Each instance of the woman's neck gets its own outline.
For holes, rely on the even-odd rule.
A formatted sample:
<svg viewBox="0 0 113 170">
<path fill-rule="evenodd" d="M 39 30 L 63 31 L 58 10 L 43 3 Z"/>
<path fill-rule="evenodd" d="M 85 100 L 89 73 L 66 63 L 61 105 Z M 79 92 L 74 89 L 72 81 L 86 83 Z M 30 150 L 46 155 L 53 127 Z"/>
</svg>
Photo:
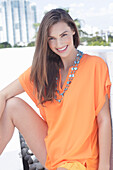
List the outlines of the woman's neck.
<svg viewBox="0 0 113 170">
<path fill-rule="evenodd" d="M 67 71 L 68 71 L 70 67 L 74 64 L 75 59 L 77 55 L 77 50 L 75 48 L 72 52 L 72 54 L 68 57 L 62 59 L 63 64 L 64 68 L 63 66 L 62 70 Z"/>
</svg>

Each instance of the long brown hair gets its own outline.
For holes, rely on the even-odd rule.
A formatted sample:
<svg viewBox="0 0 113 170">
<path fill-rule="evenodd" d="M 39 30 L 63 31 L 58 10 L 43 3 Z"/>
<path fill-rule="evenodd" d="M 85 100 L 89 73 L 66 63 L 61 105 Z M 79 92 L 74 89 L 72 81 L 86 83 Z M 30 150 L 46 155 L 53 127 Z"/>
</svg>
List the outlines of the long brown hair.
<svg viewBox="0 0 113 170">
<path fill-rule="evenodd" d="M 75 48 L 77 48 L 79 44 L 79 37 L 77 28 L 73 20 L 70 16 L 65 10 L 58 8 L 57 9 L 53 9 L 45 14 L 40 25 L 37 35 L 36 43 L 36 47 L 32 64 L 31 71 L 30 80 L 33 81 L 35 89 L 37 90 L 38 97 L 39 103 L 43 104 L 44 102 L 49 101 L 53 101 L 53 100 L 55 96 L 56 81 L 56 77 L 60 78 L 59 77 L 59 67 L 60 69 L 63 65 L 61 60 L 59 56 L 52 51 L 49 47 L 48 43 L 48 39 L 49 31 L 50 27 L 58 22 L 62 21 L 66 23 L 75 33 L 73 36 L 73 40 Z"/>
</svg>

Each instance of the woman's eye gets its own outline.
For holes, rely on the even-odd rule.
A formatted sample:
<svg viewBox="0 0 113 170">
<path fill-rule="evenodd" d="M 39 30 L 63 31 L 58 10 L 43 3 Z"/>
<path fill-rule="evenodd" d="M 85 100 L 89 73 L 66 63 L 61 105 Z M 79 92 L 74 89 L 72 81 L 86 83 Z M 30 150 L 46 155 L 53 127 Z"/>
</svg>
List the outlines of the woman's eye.
<svg viewBox="0 0 113 170">
<path fill-rule="evenodd" d="M 62 37 L 68 36 L 67 35 L 67 34 L 63 34 Z"/>
<path fill-rule="evenodd" d="M 48 39 L 50 40 L 48 41 L 54 40 L 54 38 L 52 37 Z"/>
</svg>

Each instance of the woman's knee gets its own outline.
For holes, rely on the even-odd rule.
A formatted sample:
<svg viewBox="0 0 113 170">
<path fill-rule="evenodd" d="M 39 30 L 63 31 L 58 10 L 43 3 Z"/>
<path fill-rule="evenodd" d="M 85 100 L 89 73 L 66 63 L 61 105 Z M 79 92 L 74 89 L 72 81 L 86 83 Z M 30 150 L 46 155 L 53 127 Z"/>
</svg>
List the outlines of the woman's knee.
<svg viewBox="0 0 113 170">
<path fill-rule="evenodd" d="M 7 114 L 9 115 L 7 116 L 10 116 L 11 119 L 13 115 L 14 112 L 15 114 L 15 110 L 17 113 L 17 110 L 21 107 L 22 103 L 23 100 L 18 97 L 13 97 L 7 100 L 4 112 Z"/>
<path fill-rule="evenodd" d="M 17 97 L 13 97 L 7 100 L 5 110 L 8 109 L 6 110 L 11 111 L 17 108 L 18 106 L 19 108 L 20 100 L 23 100 Z"/>
</svg>

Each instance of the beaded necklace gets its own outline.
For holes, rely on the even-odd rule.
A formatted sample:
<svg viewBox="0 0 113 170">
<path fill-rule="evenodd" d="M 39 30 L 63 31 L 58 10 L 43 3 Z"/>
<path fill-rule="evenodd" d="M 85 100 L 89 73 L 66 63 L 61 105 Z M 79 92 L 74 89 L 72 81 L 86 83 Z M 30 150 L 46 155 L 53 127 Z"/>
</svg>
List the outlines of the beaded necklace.
<svg viewBox="0 0 113 170">
<path fill-rule="evenodd" d="M 75 75 L 75 71 L 76 72 L 78 68 L 78 64 L 79 64 L 81 59 L 83 55 L 83 52 L 82 52 L 78 50 L 77 51 L 77 55 L 73 65 L 71 68 L 71 72 L 68 78 L 68 80 L 65 87 L 63 92 L 60 93 L 58 89 L 57 88 L 57 87 L 56 88 L 56 92 L 58 95 L 55 95 L 54 99 L 60 103 L 62 100 L 66 91 L 68 90 L 68 88 L 72 81 Z M 56 86 L 57 86 L 58 86 L 58 79 L 56 76 Z M 56 97 L 59 95 L 59 99 Z"/>
</svg>

